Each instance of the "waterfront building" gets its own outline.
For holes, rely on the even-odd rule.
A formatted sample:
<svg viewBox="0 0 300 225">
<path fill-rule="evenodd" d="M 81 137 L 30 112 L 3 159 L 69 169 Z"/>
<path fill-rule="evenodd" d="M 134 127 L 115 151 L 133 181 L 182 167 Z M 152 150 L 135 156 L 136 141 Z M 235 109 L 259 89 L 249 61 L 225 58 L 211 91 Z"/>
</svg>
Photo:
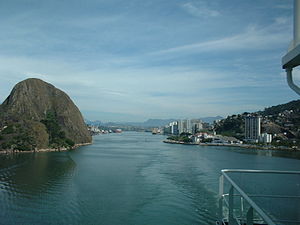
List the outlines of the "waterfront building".
<svg viewBox="0 0 300 225">
<path fill-rule="evenodd" d="M 197 119 L 183 119 L 185 120 L 181 120 L 177 121 L 178 133 L 179 134 L 184 133 L 188 133 L 195 134 L 201 130 L 202 128 L 203 130 L 203 124 L 201 120 Z"/>
<path fill-rule="evenodd" d="M 262 133 L 260 137 L 260 142 L 267 143 L 271 143 L 272 141 L 272 135 L 267 133 Z"/>
<path fill-rule="evenodd" d="M 192 119 L 191 122 L 192 129 L 191 132 L 192 134 L 196 134 L 198 132 L 203 129 L 203 124 L 201 120 L 199 119 Z"/>
<path fill-rule="evenodd" d="M 177 135 L 179 134 L 178 127 L 178 121 L 174 121 L 170 123 L 163 128 L 163 133 L 167 135 Z"/>
<path fill-rule="evenodd" d="M 186 125 L 186 120 L 179 120 L 178 122 L 177 120 L 178 126 L 178 130 L 179 134 L 186 132 L 187 132 Z"/>
<path fill-rule="evenodd" d="M 193 131 L 192 133 L 193 128 L 192 121 L 189 119 L 187 119 L 186 122 L 186 131 L 187 133 L 191 133 L 192 135 Z"/>
<path fill-rule="evenodd" d="M 245 140 L 247 141 L 254 142 L 258 142 L 261 134 L 261 118 L 260 116 L 256 116 L 250 115 L 245 117 Z"/>
<path fill-rule="evenodd" d="M 173 122 L 172 122 L 169 124 L 171 128 L 170 131 L 171 129 L 171 134 L 176 135 L 180 134 L 179 133 L 178 128 L 178 123 L 179 122 L 175 121 Z"/>
</svg>

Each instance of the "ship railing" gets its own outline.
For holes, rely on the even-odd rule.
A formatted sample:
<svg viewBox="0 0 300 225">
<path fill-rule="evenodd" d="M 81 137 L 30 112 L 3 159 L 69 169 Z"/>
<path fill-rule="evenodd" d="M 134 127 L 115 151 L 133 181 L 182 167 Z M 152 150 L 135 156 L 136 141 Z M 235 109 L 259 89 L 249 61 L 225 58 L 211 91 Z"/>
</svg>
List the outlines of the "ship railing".
<svg viewBox="0 0 300 225">
<path fill-rule="evenodd" d="M 228 169 L 221 170 L 221 175 L 219 179 L 219 219 L 217 224 L 240 225 L 269 224 L 267 225 L 300 224 L 300 171 L 285 171 L 263 170 L 250 170 Z"/>
</svg>

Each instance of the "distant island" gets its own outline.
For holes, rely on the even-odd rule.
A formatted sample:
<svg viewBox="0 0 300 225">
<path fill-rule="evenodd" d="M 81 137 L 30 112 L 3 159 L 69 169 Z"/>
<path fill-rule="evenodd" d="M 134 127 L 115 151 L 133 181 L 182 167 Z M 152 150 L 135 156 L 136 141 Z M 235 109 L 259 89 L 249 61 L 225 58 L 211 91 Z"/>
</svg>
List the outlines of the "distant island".
<svg viewBox="0 0 300 225">
<path fill-rule="evenodd" d="M 67 94 L 51 85 L 39 79 L 31 78 L 17 83 L 10 94 L 0 106 L 0 151 L 5 152 L 34 151 L 49 151 L 64 150 L 91 143 L 92 139 L 87 127 L 79 110 Z"/>
</svg>

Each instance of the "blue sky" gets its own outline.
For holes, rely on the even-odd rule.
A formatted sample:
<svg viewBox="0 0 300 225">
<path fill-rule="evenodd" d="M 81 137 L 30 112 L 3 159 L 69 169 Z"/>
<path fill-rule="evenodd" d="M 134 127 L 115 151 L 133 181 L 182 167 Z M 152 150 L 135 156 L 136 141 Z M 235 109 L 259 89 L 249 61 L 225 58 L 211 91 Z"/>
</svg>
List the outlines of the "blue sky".
<svg viewBox="0 0 300 225">
<path fill-rule="evenodd" d="M 150 0 L 146 1 L 136 0 L 74 0 L 70 1 L 62 0 L 43 1 L 29 0 L 0 0 L 0 101 L 4 101 L 16 83 L 30 77 L 41 78 L 68 93 L 87 119 L 107 121 L 141 121 L 151 118 L 194 118 L 219 115 L 223 116 L 262 109 L 269 106 L 285 103 L 299 98 L 287 85 L 284 72 L 281 68 L 281 57 L 285 54 L 292 37 L 292 0 L 163 0 Z M 296 71 L 296 82 L 300 81 L 300 72 Z"/>
</svg>

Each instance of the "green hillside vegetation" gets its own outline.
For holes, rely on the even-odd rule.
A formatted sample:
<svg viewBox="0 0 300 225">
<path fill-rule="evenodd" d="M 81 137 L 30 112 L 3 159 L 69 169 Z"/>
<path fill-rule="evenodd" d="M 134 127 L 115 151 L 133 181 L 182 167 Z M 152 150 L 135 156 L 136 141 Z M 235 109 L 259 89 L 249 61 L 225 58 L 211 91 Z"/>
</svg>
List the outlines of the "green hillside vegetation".
<svg viewBox="0 0 300 225">
<path fill-rule="evenodd" d="M 166 139 L 176 141 L 187 143 L 190 143 L 194 141 L 190 138 L 189 139 L 189 135 L 192 135 L 189 133 L 182 133 L 178 136 L 171 136 Z"/>
<path fill-rule="evenodd" d="M 224 119 L 219 121 L 219 122 L 214 124 L 215 131 L 219 134 L 223 135 L 224 136 L 230 136 L 234 137 L 238 139 L 243 139 L 244 137 L 244 131 L 245 127 L 244 123 L 244 117 L 249 113 L 245 113 L 242 115 L 236 115 L 228 116 L 228 117 Z"/>
<path fill-rule="evenodd" d="M 17 83 L 10 94 L 0 106 L 0 150 L 13 150 L 26 151 L 52 148 L 53 149 L 70 148 L 78 144 L 91 143 L 92 139 L 87 127 L 79 110 L 67 94 L 50 84 L 38 79 L 31 78 Z"/>
<path fill-rule="evenodd" d="M 266 108 L 262 111 L 259 111 L 255 113 L 251 113 L 253 115 L 260 115 L 262 118 L 262 133 L 266 132 L 273 135 L 273 145 L 294 146 L 300 146 L 300 100 L 296 100 L 288 103 L 270 107 Z M 232 136 L 237 138 L 241 140 L 244 138 L 245 121 L 245 117 L 250 114 L 246 112 L 242 114 L 229 116 L 225 119 L 219 121 L 214 124 L 215 131 L 219 134 L 226 136 Z"/>
<path fill-rule="evenodd" d="M 66 137 L 65 133 L 62 129 L 58 122 L 56 114 L 52 112 L 48 112 L 45 119 L 40 121 L 41 123 L 33 121 L 26 120 L 12 121 L 7 122 L 7 123 L 0 132 L 0 148 L 5 150 L 9 149 L 12 150 L 27 151 L 36 149 L 37 147 L 42 148 L 56 148 L 58 149 L 62 147 L 69 148 L 73 147 L 76 144 L 72 140 Z"/>
<path fill-rule="evenodd" d="M 276 106 L 269 107 L 264 109 L 264 111 L 259 111 L 258 113 L 264 116 L 273 115 L 275 115 L 285 111 L 286 110 L 294 110 L 299 112 L 300 108 L 300 100 L 296 100 L 285 104 L 281 104 Z"/>
<path fill-rule="evenodd" d="M 24 120 L 22 121 L 6 121 L 6 124 L 3 125 L 0 134 L 0 149 L 8 149 L 24 151 L 33 150 L 38 146 L 42 146 L 40 147 L 44 148 L 48 147 L 42 143 L 48 142 L 48 135 L 45 131 L 45 127 L 41 124 L 33 121 Z M 36 137 L 38 133 L 38 138 Z"/>
<path fill-rule="evenodd" d="M 76 144 L 71 139 L 67 138 L 65 133 L 62 129 L 58 122 L 56 113 L 52 112 L 48 112 L 46 115 L 46 119 L 40 121 L 46 126 L 47 132 L 49 135 L 49 146 L 54 148 L 65 147 L 72 147 Z"/>
</svg>

